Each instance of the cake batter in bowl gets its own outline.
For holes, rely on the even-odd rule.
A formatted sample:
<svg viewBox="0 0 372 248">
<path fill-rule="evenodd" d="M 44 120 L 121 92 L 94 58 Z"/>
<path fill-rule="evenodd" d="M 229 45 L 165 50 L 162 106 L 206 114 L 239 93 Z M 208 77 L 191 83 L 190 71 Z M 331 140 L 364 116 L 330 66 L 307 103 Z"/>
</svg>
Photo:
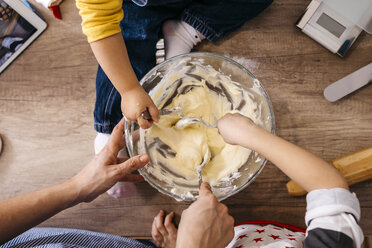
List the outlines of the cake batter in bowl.
<svg viewBox="0 0 372 248">
<path fill-rule="evenodd" d="M 148 183 L 161 192 L 170 196 L 177 200 L 192 201 L 196 199 L 199 189 L 197 168 L 204 162 L 206 153 L 208 152 L 208 161 L 202 171 L 202 180 L 209 182 L 216 197 L 221 200 L 237 193 L 249 185 L 265 166 L 266 159 L 253 151 L 242 147 L 227 144 L 219 134 L 217 128 L 209 127 L 199 123 L 194 123 L 178 128 L 177 124 L 182 120 L 190 118 L 199 118 L 211 126 L 215 126 L 218 119 L 228 113 L 240 113 L 251 118 L 255 123 L 274 133 L 275 127 L 274 116 L 270 100 L 260 82 L 245 68 L 231 59 L 217 55 L 206 53 L 191 53 L 172 58 L 154 67 L 140 82 L 152 98 L 159 109 L 165 109 L 176 110 L 160 116 L 160 120 L 147 130 L 139 129 L 137 123 L 125 121 L 125 134 L 130 157 L 142 153 L 150 154 L 151 162 L 139 171 Z"/>
</svg>

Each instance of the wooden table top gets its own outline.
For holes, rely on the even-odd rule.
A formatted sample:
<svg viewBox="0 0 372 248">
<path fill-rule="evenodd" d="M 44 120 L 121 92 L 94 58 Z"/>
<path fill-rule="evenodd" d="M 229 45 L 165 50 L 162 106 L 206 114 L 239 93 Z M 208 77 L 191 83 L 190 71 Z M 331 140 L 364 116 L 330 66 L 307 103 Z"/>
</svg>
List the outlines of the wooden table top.
<svg viewBox="0 0 372 248">
<path fill-rule="evenodd" d="M 93 109 L 95 97 L 95 76 L 97 63 L 81 30 L 80 24 L 81 20 L 73 1 L 65 1 L 61 6 L 63 21 L 55 20 L 49 11 L 37 5 L 37 9 L 45 16 L 49 26 L 45 33 L 28 48 L 0 77 L 0 133 L 4 141 L 4 149 L 0 159 L 0 198 L 4 199 L 63 182 L 79 171 L 93 156 L 93 142 L 95 135 L 93 128 Z M 234 33 L 214 44 L 204 42 L 194 50 L 214 53 L 232 57 L 252 71 L 265 87 L 273 104 L 278 135 L 312 152 L 328 161 L 372 145 L 372 87 L 368 86 L 335 103 L 326 102 L 322 92 L 327 85 L 372 62 L 372 36 L 363 32 L 344 59 L 331 53 L 297 29 L 294 24 L 305 9 L 309 1 L 291 0 L 276 0 L 266 11 Z M 90 203 L 84 203 L 67 210 L 44 222 L 41 226 L 77 228 L 122 235 L 131 237 L 150 236 L 151 224 L 154 216 L 161 209 L 176 212 L 178 216 L 188 205 L 161 194 L 146 183 L 139 183 L 135 197 L 124 199 L 114 199 L 105 194 Z M 241 192 L 224 201 L 237 223 L 249 220 L 271 220 L 304 227 L 305 197 L 291 198 L 286 191 L 285 184 L 289 179 L 272 164 L 268 162 L 263 171 L 251 185 Z M 361 226 L 366 234 L 372 234 L 372 179 L 352 186 L 351 190 L 359 196 L 362 210 Z"/>
</svg>

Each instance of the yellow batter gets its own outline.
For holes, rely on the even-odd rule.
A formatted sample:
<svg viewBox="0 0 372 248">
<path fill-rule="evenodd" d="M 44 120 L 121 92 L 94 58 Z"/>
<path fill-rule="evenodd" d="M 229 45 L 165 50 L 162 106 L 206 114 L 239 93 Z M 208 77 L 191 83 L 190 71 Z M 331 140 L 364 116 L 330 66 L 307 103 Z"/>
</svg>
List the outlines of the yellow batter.
<svg viewBox="0 0 372 248">
<path fill-rule="evenodd" d="M 161 116 L 160 120 L 149 129 L 145 131 L 145 142 L 153 163 L 157 163 L 158 166 L 149 167 L 148 171 L 154 176 L 170 185 L 195 186 L 198 182 L 196 167 L 199 167 L 208 148 L 211 153 L 210 159 L 202 172 L 203 180 L 208 182 L 213 186 L 217 186 L 221 181 L 231 179 L 231 175 L 239 169 L 247 160 L 251 151 L 243 147 L 226 144 L 217 129 L 208 127 L 198 123 L 189 125 L 183 129 L 176 129 L 175 124 L 182 118 L 188 118 L 197 117 L 212 125 L 216 125 L 217 120 L 229 112 L 239 112 L 251 118 L 256 123 L 260 124 L 256 103 L 252 101 L 247 91 L 243 91 L 238 84 L 234 82 L 227 76 L 209 66 L 202 66 L 198 61 L 191 63 L 184 64 L 167 73 L 163 78 L 167 83 L 154 91 L 153 98 L 159 107 L 165 109 L 179 108 L 181 110 L 170 114 Z"/>
</svg>

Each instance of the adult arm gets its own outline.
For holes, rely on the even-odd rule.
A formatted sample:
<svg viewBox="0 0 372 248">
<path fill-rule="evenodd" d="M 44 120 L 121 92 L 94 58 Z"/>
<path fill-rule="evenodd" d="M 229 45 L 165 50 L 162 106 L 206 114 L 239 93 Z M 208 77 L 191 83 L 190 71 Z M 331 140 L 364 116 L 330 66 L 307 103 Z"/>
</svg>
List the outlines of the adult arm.
<svg viewBox="0 0 372 248">
<path fill-rule="evenodd" d="M 316 189 L 322 189 L 341 188 L 348 189 L 348 186 L 343 176 L 332 166 L 320 158 L 309 152 L 275 135 L 256 125 L 248 118 L 239 114 L 227 114 L 218 121 L 218 128 L 220 133 L 226 142 L 235 145 L 239 145 L 255 151 L 263 155 L 274 164 L 299 185 L 309 192 Z"/>
<path fill-rule="evenodd" d="M 219 202 L 212 192 L 208 183 L 203 182 L 200 188 L 199 198 L 185 210 L 183 211 L 180 222 L 177 237 L 176 248 L 223 248 L 234 238 L 234 218 L 228 214 L 228 208 L 223 204 Z"/>
<path fill-rule="evenodd" d="M 178 232 L 172 221 L 174 216 L 173 212 L 165 216 L 163 209 L 155 217 L 152 226 L 152 236 L 157 246 L 162 247 L 193 248 L 223 248 L 234 238 L 234 218 L 228 214 L 228 208 L 223 204 L 219 202 L 212 192 L 210 186 L 207 182 L 202 182 L 200 189 L 198 199 L 185 210 L 183 211 L 179 225 Z"/>
<path fill-rule="evenodd" d="M 103 150 L 81 171 L 76 176 L 65 182 L 55 186 L 7 200 L 0 201 L 0 244 L 5 242 L 20 234 L 30 228 L 40 223 L 61 211 L 82 202 L 90 202 L 111 187 L 118 181 L 140 181 L 144 179 L 139 175 L 130 174 L 131 172 L 144 166 L 149 160 L 148 154 L 139 155 L 130 159 L 126 158 L 117 158 L 118 151 L 125 146 L 125 141 L 123 135 L 124 123 L 123 119 L 114 129 L 109 141 Z"/>
</svg>

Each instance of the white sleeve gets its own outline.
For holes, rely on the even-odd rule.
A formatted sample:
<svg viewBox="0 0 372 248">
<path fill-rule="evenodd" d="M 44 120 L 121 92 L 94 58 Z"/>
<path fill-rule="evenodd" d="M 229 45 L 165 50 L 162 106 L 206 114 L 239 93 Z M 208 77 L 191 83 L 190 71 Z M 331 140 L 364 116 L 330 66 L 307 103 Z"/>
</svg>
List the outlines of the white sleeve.
<svg viewBox="0 0 372 248">
<path fill-rule="evenodd" d="M 333 189 L 322 189 L 311 191 L 307 196 L 307 210 L 305 220 L 307 227 L 307 236 L 305 240 L 305 247 L 321 247 L 324 242 L 326 241 L 330 247 L 345 247 L 340 243 L 353 243 L 353 247 L 360 247 L 364 239 L 362 230 L 358 224 L 360 217 L 360 207 L 359 202 L 355 194 L 343 188 L 335 188 Z"/>
</svg>

